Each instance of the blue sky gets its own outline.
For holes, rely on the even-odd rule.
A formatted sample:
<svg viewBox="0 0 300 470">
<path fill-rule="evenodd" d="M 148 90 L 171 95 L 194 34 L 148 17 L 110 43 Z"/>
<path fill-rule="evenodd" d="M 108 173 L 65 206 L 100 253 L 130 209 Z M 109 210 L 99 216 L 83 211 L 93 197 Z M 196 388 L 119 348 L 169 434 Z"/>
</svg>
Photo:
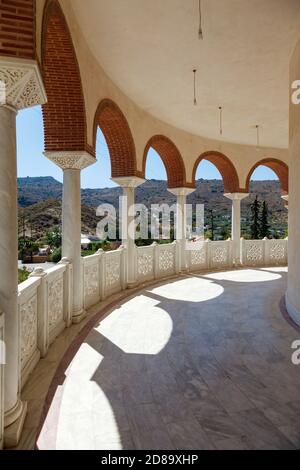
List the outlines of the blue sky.
<svg viewBox="0 0 300 470">
<path fill-rule="evenodd" d="M 42 111 L 40 107 L 34 108 L 22 111 L 18 114 L 17 121 L 17 141 L 18 163 L 18 177 L 35 176 L 52 176 L 57 180 L 62 181 L 62 171 L 43 156 L 44 142 Z M 100 129 L 97 136 L 97 163 L 86 169 L 82 173 L 82 188 L 96 188 L 111 187 L 116 185 L 110 179 L 111 168 L 109 154 L 105 139 Z M 147 161 L 146 174 L 147 179 L 166 179 L 166 172 L 163 164 L 157 153 L 152 149 L 150 149 Z M 221 176 L 215 167 L 207 161 L 203 161 L 199 166 L 197 172 L 197 179 L 201 178 L 210 179 L 221 179 Z M 252 179 L 258 180 L 273 179 L 278 179 L 272 171 L 265 167 L 259 167 L 254 173 Z"/>
</svg>

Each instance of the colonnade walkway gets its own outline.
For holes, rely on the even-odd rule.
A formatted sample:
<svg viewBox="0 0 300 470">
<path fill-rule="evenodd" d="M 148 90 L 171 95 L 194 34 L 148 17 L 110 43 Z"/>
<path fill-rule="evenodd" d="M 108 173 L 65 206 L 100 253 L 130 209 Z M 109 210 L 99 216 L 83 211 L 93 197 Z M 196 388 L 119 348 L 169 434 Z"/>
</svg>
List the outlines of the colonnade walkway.
<svg viewBox="0 0 300 470">
<path fill-rule="evenodd" d="M 300 367 L 292 364 L 292 342 L 300 338 L 300 333 L 285 317 L 282 300 L 286 287 L 286 268 L 263 268 L 188 275 L 160 283 L 133 294 L 131 298 L 120 301 L 89 332 L 85 338 L 79 335 L 63 359 L 52 384 L 37 445 L 41 449 L 288 449 L 300 448 Z"/>
</svg>

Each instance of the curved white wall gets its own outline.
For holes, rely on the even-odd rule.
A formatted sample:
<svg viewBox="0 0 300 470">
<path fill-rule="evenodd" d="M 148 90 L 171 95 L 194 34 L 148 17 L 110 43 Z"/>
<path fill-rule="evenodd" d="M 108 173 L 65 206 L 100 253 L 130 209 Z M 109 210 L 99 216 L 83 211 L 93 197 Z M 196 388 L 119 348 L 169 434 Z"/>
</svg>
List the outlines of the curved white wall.
<svg viewBox="0 0 300 470">
<path fill-rule="evenodd" d="M 286 298 L 286 305 L 289 313 L 296 323 L 300 325 L 300 105 L 294 105 L 290 100 L 290 143 L 289 202 L 289 263 L 288 286 Z M 290 66 L 290 85 L 295 80 L 300 80 L 300 41 L 299 41 L 292 56 Z"/>
</svg>

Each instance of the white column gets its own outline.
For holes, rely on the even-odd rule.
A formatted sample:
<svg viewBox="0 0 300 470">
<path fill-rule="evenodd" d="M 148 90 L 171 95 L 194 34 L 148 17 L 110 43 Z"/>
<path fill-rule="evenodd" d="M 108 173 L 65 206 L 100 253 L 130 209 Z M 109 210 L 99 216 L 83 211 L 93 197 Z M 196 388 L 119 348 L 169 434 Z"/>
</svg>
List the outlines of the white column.
<svg viewBox="0 0 300 470">
<path fill-rule="evenodd" d="M 72 265 L 73 269 L 73 295 L 72 318 L 73 323 L 78 323 L 85 317 L 86 313 L 83 306 L 83 280 L 81 250 L 81 170 L 92 164 L 97 160 L 88 153 L 79 151 L 80 152 L 45 152 L 46 157 L 58 165 L 63 171 L 63 189 L 62 212 L 62 257 L 67 258 Z"/>
<path fill-rule="evenodd" d="M 179 261 L 180 271 L 186 271 L 188 267 L 187 264 L 186 248 L 187 240 L 187 213 L 186 209 L 187 197 L 190 194 L 195 191 L 195 189 L 183 187 L 179 188 L 171 188 L 167 190 L 177 196 L 177 200 L 176 221 L 176 239 L 179 246 Z"/>
<path fill-rule="evenodd" d="M 290 316 L 300 327 L 300 216 L 300 187 L 299 183 L 300 179 L 300 105 L 297 100 L 292 99 L 295 92 L 291 85 L 297 84 L 297 93 L 299 92 L 298 81 L 300 78 L 300 40 L 299 40 L 291 58 L 290 67 L 289 93 L 290 99 L 289 126 L 289 198 L 288 202 L 289 208 L 289 214 L 288 255 L 288 282 L 286 296 L 286 307 Z"/>
<path fill-rule="evenodd" d="M 135 233 L 134 215 L 135 193 L 135 188 L 146 182 L 144 179 L 137 177 L 119 177 L 117 178 L 113 178 L 113 181 L 123 188 L 123 194 L 121 212 L 121 223 L 122 243 L 127 253 L 127 283 L 129 288 L 134 286 L 136 283 L 136 256 Z"/>
<path fill-rule="evenodd" d="M 5 329 L 6 363 L 4 371 L 4 424 L 5 428 L 4 435 L 4 445 L 9 448 L 18 444 L 26 414 L 27 404 L 20 400 L 20 347 L 18 309 L 18 274 L 17 270 L 18 262 L 17 197 L 16 119 L 16 115 L 18 110 L 45 103 L 46 97 L 38 67 L 35 61 L 4 58 L 0 58 L 0 309 L 5 313 Z"/>
<path fill-rule="evenodd" d="M 232 201 L 232 221 L 231 238 L 233 242 L 233 261 L 235 265 L 239 265 L 241 262 L 241 251 L 240 247 L 241 231 L 241 201 L 250 194 L 244 193 L 228 193 L 223 195 Z"/>
</svg>

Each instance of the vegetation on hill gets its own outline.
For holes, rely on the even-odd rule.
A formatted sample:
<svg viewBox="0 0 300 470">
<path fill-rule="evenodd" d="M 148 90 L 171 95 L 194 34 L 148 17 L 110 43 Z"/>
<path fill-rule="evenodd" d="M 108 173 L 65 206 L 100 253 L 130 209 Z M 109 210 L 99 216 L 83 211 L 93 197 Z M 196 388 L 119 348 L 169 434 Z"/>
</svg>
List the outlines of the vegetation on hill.
<svg viewBox="0 0 300 470">
<path fill-rule="evenodd" d="M 61 224 L 61 210 L 62 184 L 51 177 L 45 177 L 33 178 L 18 178 L 19 200 L 19 232 L 23 233 L 25 224 L 26 237 L 39 238 L 54 227 Z M 269 231 L 271 236 L 284 236 L 287 230 L 287 221 L 288 213 L 285 207 L 285 203 L 281 198 L 280 185 L 278 181 L 256 181 L 251 183 L 251 195 L 242 201 L 242 234 L 246 237 L 251 237 L 251 206 L 257 195 L 260 201 L 266 201 L 269 217 Z M 188 197 L 188 202 L 192 204 L 205 204 L 205 223 L 209 232 L 212 210 L 214 219 L 214 231 L 217 237 L 221 238 L 230 235 L 231 207 L 231 201 L 224 197 L 224 189 L 222 180 L 201 180 L 197 181 L 197 190 Z M 95 234 L 96 227 L 99 219 L 96 215 L 96 207 L 102 203 L 111 204 L 117 208 L 122 191 L 118 186 L 114 188 L 88 189 L 82 189 L 82 233 Z M 148 180 L 136 190 L 136 202 L 145 204 L 148 208 L 152 204 L 172 204 L 176 202 L 176 197 L 167 191 L 167 185 L 166 181 Z"/>
</svg>

